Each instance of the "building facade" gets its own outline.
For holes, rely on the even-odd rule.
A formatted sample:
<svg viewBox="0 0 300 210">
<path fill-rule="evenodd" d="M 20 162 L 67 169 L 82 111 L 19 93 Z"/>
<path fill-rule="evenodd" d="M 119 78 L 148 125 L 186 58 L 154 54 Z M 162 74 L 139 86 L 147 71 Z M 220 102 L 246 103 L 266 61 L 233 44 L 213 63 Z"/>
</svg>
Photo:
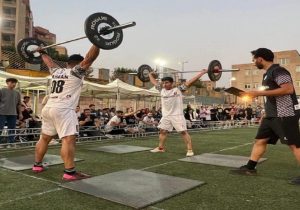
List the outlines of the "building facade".
<svg viewBox="0 0 300 210">
<path fill-rule="evenodd" d="M 255 67 L 253 63 L 249 63 L 245 64 L 236 64 L 232 65 L 232 68 L 237 68 L 241 70 L 239 71 L 232 72 L 231 85 L 233 87 L 235 87 L 245 91 L 258 90 L 261 88 L 262 79 L 263 79 L 264 70 L 260 70 Z M 294 84 L 296 93 L 298 98 L 300 97 L 300 56 L 298 50 L 288 50 L 284 51 L 274 52 L 275 57 L 274 62 L 279 64 L 288 70 L 291 74 Z M 233 101 L 240 104 L 253 103 L 257 103 L 262 104 L 263 100 L 262 96 L 252 100 L 247 98 L 234 97 Z"/>
<path fill-rule="evenodd" d="M 31 37 L 33 29 L 33 19 L 29 0 L 0 0 L 0 15 L 1 19 L 0 40 L 0 45 L 2 48 L 11 47 L 15 47 L 20 39 L 27 37 Z"/>
</svg>

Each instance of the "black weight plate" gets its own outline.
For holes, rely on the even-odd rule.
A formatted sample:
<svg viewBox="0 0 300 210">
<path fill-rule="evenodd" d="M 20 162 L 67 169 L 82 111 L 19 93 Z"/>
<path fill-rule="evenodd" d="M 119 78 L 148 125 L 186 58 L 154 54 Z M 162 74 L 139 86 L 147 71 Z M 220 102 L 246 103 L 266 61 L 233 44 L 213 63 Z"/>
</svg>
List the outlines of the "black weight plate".
<svg viewBox="0 0 300 210">
<path fill-rule="evenodd" d="M 148 82 L 150 81 L 149 74 L 149 73 L 153 71 L 151 67 L 149 65 L 143 64 L 145 65 L 141 65 L 138 69 L 138 78 L 143 82 Z"/>
<path fill-rule="evenodd" d="M 24 38 L 18 42 L 17 49 L 18 54 L 20 55 L 23 60 L 29 63 L 34 64 L 41 64 L 42 62 L 41 56 L 40 53 L 37 52 L 33 53 L 29 51 L 32 50 L 33 50 L 39 47 L 45 47 L 46 45 L 43 41 L 33 38 Z"/>
<path fill-rule="evenodd" d="M 222 74 L 222 72 L 214 73 L 214 70 L 217 65 L 220 70 L 222 69 L 222 67 L 221 63 L 217 60 L 214 60 L 210 62 L 208 68 L 208 75 L 211 81 L 217 81 L 221 78 Z"/>
<path fill-rule="evenodd" d="M 122 42 L 123 38 L 123 34 L 122 29 L 117 29 L 113 31 L 113 32 L 106 35 L 104 35 L 100 34 L 100 32 L 101 28 L 118 26 L 119 25 L 118 21 L 111 16 L 107 14 L 103 13 L 94 13 L 87 18 L 85 22 L 85 33 L 87 37 L 93 44 L 102 49 L 109 50 L 113 49 L 119 46 Z"/>
</svg>

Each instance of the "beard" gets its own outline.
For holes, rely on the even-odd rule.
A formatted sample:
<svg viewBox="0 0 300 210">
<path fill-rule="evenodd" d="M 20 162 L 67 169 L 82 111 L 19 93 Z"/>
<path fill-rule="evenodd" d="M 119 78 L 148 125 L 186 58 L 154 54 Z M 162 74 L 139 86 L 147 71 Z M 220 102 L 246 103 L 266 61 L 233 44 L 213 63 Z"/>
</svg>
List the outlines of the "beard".
<svg viewBox="0 0 300 210">
<path fill-rule="evenodd" d="M 263 69 L 265 67 L 260 63 L 255 63 L 255 66 L 259 69 Z"/>
</svg>

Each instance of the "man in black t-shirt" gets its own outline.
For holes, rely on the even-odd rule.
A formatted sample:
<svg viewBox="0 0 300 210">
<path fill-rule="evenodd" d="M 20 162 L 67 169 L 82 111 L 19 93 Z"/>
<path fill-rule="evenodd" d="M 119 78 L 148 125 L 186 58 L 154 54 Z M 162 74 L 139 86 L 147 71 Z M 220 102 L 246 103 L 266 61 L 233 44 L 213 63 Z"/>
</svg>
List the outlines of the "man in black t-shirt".
<svg viewBox="0 0 300 210">
<path fill-rule="evenodd" d="M 233 173 L 247 175 L 256 175 L 256 165 L 265 152 L 268 144 L 275 144 L 280 138 L 281 143 L 288 145 L 300 164 L 300 143 L 299 120 L 299 116 L 300 106 L 297 100 L 292 80 L 290 73 L 285 68 L 273 63 L 274 55 L 271 50 L 264 48 L 260 48 L 251 52 L 253 56 L 253 61 L 258 69 L 262 69 L 267 70 L 263 76 L 262 84 L 266 89 L 262 91 L 253 91 L 245 92 L 244 95 L 252 97 L 264 96 L 265 101 L 265 115 L 259 127 L 248 163 L 238 169 L 232 170 Z M 291 180 L 290 183 L 300 185 L 300 177 L 296 177 Z"/>
<path fill-rule="evenodd" d="M 250 104 L 249 104 L 247 108 L 245 110 L 245 115 L 247 120 L 251 120 L 253 114 L 253 110 Z"/>
</svg>

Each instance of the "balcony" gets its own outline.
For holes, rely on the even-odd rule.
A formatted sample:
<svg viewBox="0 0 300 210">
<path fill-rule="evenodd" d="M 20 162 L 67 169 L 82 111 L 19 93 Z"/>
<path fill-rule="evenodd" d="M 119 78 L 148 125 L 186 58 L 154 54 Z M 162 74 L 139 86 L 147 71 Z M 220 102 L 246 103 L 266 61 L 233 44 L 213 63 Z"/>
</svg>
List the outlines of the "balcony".
<svg viewBox="0 0 300 210">
<path fill-rule="evenodd" d="M 15 31 L 15 27 L 2 27 L 1 29 L 3 33 L 10 33 L 15 34 L 16 30 Z"/>
<path fill-rule="evenodd" d="M 4 19 L 6 19 L 15 20 L 16 18 L 16 14 L 10 14 L 4 13 L 2 14 Z"/>
<path fill-rule="evenodd" d="M 2 2 L 3 6 L 16 7 L 16 1 L 12 0 L 13 1 L 3 0 Z"/>
</svg>

